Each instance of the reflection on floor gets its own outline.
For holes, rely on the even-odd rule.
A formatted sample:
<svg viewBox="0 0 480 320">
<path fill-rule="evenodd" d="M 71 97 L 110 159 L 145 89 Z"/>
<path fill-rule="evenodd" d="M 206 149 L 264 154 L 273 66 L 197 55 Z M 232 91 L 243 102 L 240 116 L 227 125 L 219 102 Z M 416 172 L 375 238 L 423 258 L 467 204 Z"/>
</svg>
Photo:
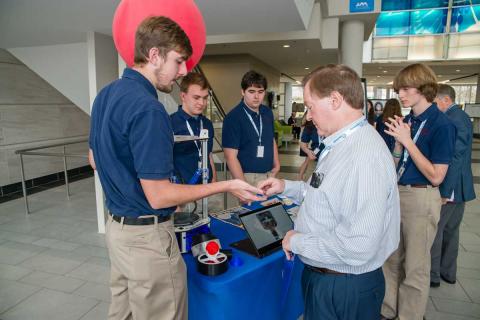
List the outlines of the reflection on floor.
<svg viewBox="0 0 480 320">
<path fill-rule="evenodd" d="M 71 184 L 71 201 L 66 201 L 64 187 L 58 187 L 35 194 L 29 197 L 32 214 L 25 218 L 23 199 L 18 199 L 0 204 L 0 319 L 5 320 L 57 320 L 70 319 L 95 320 L 106 319 L 110 295 L 108 286 L 109 262 L 103 236 L 97 233 L 94 186 L 92 177 Z M 442 282 L 441 287 L 431 290 L 426 319 L 431 320 L 455 320 L 480 319 L 480 199 L 468 203 L 461 231 L 458 282 L 453 285 Z M 304 158 L 298 156 L 298 144 L 290 144 L 285 153 L 281 147 L 280 158 L 283 168 L 280 177 L 294 179 Z M 211 198 L 210 207 L 219 208 L 224 204 L 222 195 Z M 480 164 L 476 161 L 472 165 L 475 176 L 480 176 Z M 480 152 L 476 151 L 473 156 L 474 160 L 480 159 Z M 476 141 L 474 147 L 480 151 L 480 142 Z M 480 195 L 480 186 L 476 184 L 477 194 Z"/>
</svg>

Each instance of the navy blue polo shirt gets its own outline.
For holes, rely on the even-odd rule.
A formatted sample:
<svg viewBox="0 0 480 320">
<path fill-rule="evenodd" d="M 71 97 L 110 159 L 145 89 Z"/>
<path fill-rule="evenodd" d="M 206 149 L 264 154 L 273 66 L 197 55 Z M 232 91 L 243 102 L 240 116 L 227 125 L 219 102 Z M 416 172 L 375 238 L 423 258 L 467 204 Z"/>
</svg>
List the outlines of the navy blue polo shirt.
<svg viewBox="0 0 480 320">
<path fill-rule="evenodd" d="M 121 79 L 114 81 L 100 91 L 94 102 L 91 117 L 91 124 L 89 144 L 92 149 L 97 170 L 106 198 L 106 205 L 112 214 L 121 216 L 136 217 L 143 215 L 169 215 L 174 211 L 174 207 L 156 210 L 149 205 L 140 183 L 140 179 L 153 180 L 169 179 L 173 173 L 173 131 L 170 123 L 170 119 L 162 104 L 158 100 L 156 89 L 147 79 L 138 72 L 132 69 L 126 68 Z"/>
<path fill-rule="evenodd" d="M 175 143 L 174 148 L 174 164 L 175 174 L 180 178 L 183 183 L 187 183 L 197 170 L 200 159 L 197 147 L 198 146 L 201 151 L 201 143 L 198 141 L 196 146 L 194 141 L 186 141 L 184 142 Z M 188 114 L 179 106 L 178 111 L 170 115 L 174 135 L 190 135 L 186 122 L 188 121 L 194 135 L 198 136 L 200 135 L 201 127 L 208 130 L 209 134 L 208 145 L 208 154 L 212 153 L 213 145 L 214 130 L 212 122 L 204 116 L 193 117 Z M 209 161 L 208 160 L 209 176 L 209 183 L 212 179 L 212 169 Z M 201 183 L 201 179 L 199 179 L 199 183 Z"/>
<path fill-rule="evenodd" d="M 311 128 L 306 127 L 302 132 L 301 138 L 301 142 L 305 143 L 307 144 L 311 142 L 309 149 L 314 150 L 320 145 L 320 141 L 317 130 L 315 127 Z M 324 147 L 323 143 L 322 146 L 317 154 L 317 159 Z"/>
<path fill-rule="evenodd" d="M 393 151 L 395 144 L 395 138 L 384 132 L 386 131 L 383 130 L 388 130 L 388 128 L 383 121 L 383 117 L 379 117 L 375 120 L 376 122 L 376 129 L 385 142 L 391 153 Z"/>
<path fill-rule="evenodd" d="M 416 145 L 425 157 L 434 164 L 449 164 L 453 157 L 456 134 L 455 127 L 448 117 L 437 108 L 436 104 L 433 104 L 418 116 L 414 116 L 412 112 L 404 118 L 404 122 L 410 123 L 411 127 L 411 136 L 414 137 L 420 127 L 422 122 L 426 120 L 425 124 L 416 143 Z M 406 164 L 405 171 L 398 183 L 403 185 L 414 184 L 423 185 L 432 184 L 428 180 L 418 169 L 409 156 Z M 401 166 L 403 159 L 403 152 L 397 168 Z"/>
<path fill-rule="evenodd" d="M 317 129 L 316 131 L 316 128 L 309 129 L 311 128 L 305 128 L 302 133 L 301 138 L 301 142 L 307 143 L 307 144 L 311 142 L 310 149 L 313 150 L 319 146 L 319 139 Z"/>
<path fill-rule="evenodd" d="M 244 173 L 265 173 L 272 170 L 274 161 L 273 154 L 274 128 L 273 122 L 274 118 L 271 109 L 263 105 L 260 106 L 258 114 L 247 107 L 242 100 L 239 104 L 228 113 L 224 119 L 222 133 L 222 142 L 223 148 L 228 148 L 237 149 L 238 153 L 237 157 Z M 246 113 L 250 114 L 259 132 L 260 130 L 260 116 L 263 124 L 261 144 L 264 146 L 264 156 L 261 158 L 257 157 L 257 148 L 259 145 L 259 137 L 250 120 Z"/>
</svg>

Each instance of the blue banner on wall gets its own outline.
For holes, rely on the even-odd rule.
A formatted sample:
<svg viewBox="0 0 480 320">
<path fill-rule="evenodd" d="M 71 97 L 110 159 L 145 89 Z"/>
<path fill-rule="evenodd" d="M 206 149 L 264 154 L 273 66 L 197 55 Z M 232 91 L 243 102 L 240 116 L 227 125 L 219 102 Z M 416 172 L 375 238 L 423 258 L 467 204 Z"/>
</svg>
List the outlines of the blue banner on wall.
<svg viewBox="0 0 480 320">
<path fill-rule="evenodd" d="M 350 0 L 350 13 L 361 12 L 370 12 L 374 11 L 374 0 Z"/>
</svg>

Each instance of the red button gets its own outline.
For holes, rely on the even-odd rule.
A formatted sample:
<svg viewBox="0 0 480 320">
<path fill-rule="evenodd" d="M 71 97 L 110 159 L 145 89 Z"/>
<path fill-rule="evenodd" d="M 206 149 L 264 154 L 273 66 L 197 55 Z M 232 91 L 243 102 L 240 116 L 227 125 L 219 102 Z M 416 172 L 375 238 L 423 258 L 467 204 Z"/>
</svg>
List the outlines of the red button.
<svg viewBox="0 0 480 320">
<path fill-rule="evenodd" d="M 219 246 L 216 242 L 212 241 L 210 241 L 206 246 L 206 250 L 209 255 L 214 255 L 218 253 L 219 251 Z"/>
</svg>

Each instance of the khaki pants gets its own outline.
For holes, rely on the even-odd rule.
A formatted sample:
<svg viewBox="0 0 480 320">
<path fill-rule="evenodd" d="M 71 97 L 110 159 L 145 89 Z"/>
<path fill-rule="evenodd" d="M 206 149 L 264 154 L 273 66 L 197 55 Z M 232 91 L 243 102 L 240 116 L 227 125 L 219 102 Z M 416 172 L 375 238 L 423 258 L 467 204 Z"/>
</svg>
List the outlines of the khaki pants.
<svg viewBox="0 0 480 320">
<path fill-rule="evenodd" d="M 245 178 L 247 183 L 248 183 L 256 187 L 259 182 L 263 180 L 266 180 L 270 175 L 269 171 L 268 173 L 244 173 Z"/>
<path fill-rule="evenodd" d="M 386 283 L 386 292 L 382 308 L 382 315 L 388 318 L 396 318 L 402 320 L 421 320 L 425 313 L 429 294 L 431 257 L 430 252 L 436 233 L 441 207 L 441 200 L 438 188 L 414 188 L 407 186 L 399 186 L 401 213 L 401 230 L 399 247 L 385 263 L 383 267 Z"/>
<path fill-rule="evenodd" d="M 259 182 L 268 178 L 269 176 L 269 172 L 267 173 L 244 173 L 244 175 L 246 182 L 256 187 L 258 183 Z M 236 197 L 229 193 L 228 192 L 227 199 L 227 208 L 230 208 L 238 206 L 243 204 L 236 198 Z M 230 174 L 230 172 L 228 176 L 230 180 L 232 178 Z"/>
<path fill-rule="evenodd" d="M 175 320 L 188 318 L 187 312 L 186 267 L 178 248 L 177 240 L 174 233 L 172 221 L 143 226 L 135 226 L 125 225 L 116 222 L 109 216 L 106 229 L 106 240 L 109 251 L 111 266 L 110 284 L 112 296 L 108 317 L 109 320 L 122 320 L 126 319 L 145 320 Z"/>
</svg>

